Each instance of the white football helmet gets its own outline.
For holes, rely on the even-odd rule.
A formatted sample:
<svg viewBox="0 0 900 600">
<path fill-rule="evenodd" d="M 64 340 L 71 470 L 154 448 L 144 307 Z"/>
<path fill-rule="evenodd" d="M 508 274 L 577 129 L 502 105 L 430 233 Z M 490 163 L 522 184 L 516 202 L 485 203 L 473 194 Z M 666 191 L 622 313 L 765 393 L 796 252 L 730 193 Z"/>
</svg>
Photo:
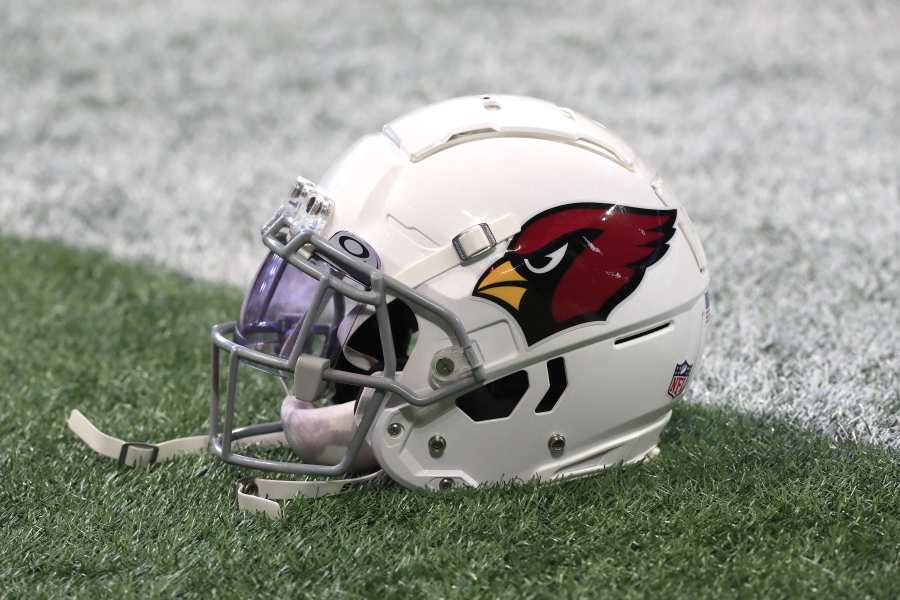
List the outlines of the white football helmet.
<svg viewBox="0 0 900 600">
<path fill-rule="evenodd" d="M 620 139 L 602 125 L 568 109 L 531 98 L 496 95 L 458 98 L 418 110 L 359 140 L 317 184 L 302 179 L 261 232 L 268 253 L 244 301 L 238 321 L 213 326 L 213 380 L 209 436 L 214 453 L 231 464 L 301 475 L 342 475 L 381 471 L 408 488 L 446 489 L 517 480 L 547 480 L 584 475 L 612 465 L 636 462 L 654 453 L 675 399 L 682 395 L 700 363 L 709 313 L 709 275 L 702 246 L 687 212 Z M 286 395 L 272 399 L 281 414 L 274 422 L 238 427 L 234 420 L 240 366 L 255 366 L 282 379 Z M 281 435 L 301 460 L 277 461 L 238 452 L 240 443 Z M 239 496 L 285 497 L 250 478 L 239 486 Z M 222 350 L 230 354 L 223 403 L 220 398 L 219 370 Z"/>
</svg>

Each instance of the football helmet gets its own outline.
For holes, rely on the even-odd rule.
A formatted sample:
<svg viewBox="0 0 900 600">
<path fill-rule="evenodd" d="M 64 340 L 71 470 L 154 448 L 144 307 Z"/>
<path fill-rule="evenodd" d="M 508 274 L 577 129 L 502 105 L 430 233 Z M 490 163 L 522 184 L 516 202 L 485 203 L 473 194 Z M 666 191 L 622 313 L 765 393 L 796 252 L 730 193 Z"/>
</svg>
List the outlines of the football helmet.
<svg viewBox="0 0 900 600">
<path fill-rule="evenodd" d="M 701 360 L 709 314 L 709 274 L 702 245 L 685 209 L 623 141 L 598 122 L 548 102 L 517 96 L 489 95 L 453 99 L 407 114 L 357 142 L 317 183 L 299 178 L 287 200 L 261 230 L 267 253 L 244 300 L 237 320 L 212 327 L 212 384 L 208 438 L 213 452 L 228 463 L 267 471 L 314 476 L 360 475 L 315 490 L 319 496 L 383 474 L 407 487 L 440 490 L 510 481 L 549 480 L 586 475 L 612 465 L 633 463 L 654 454 L 674 401 L 684 393 Z M 282 384 L 284 393 L 272 398 L 273 421 L 240 426 L 236 421 L 241 373 L 249 367 L 266 372 Z M 282 498 L 305 492 L 278 490 L 288 482 L 249 478 L 238 484 L 239 499 L 269 512 L 265 497 Z M 277 460 L 244 450 L 248 442 L 285 441 L 298 460 Z"/>
</svg>

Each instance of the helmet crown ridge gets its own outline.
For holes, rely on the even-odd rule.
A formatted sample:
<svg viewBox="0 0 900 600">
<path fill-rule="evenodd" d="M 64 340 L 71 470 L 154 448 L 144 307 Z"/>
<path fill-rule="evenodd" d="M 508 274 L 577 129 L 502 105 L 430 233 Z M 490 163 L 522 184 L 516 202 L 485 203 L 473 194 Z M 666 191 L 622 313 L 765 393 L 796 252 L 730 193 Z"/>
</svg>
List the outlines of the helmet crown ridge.
<svg viewBox="0 0 900 600">
<path fill-rule="evenodd" d="M 602 125 L 568 109 L 545 101 L 520 96 L 502 95 L 485 95 L 457 98 L 438 103 L 403 116 L 385 125 L 383 131 L 414 163 L 454 145 L 480 139 L 500 137 L 532 137 L 580 144 L 589 149 L 609 155 L 628 168 L 633 168 L 635 157 L 631 148 Z"/>
</svg>

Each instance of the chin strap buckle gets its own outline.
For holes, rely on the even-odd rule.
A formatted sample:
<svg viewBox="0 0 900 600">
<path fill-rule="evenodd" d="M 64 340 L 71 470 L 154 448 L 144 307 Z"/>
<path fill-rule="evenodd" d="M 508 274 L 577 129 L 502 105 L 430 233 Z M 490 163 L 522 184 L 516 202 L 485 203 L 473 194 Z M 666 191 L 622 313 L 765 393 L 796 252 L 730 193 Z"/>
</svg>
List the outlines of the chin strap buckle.
<svg viewBox="0 0 900 600">
<path fill-rule="evenodd" d="M 118 466 L 141 467 L 150 466 L 156 463 L 159 453 L 159 447 L 155 444 L 136 442 L 124 442 L 121 447 L 118 458 Z M 133 448 L 139 451 L 136 455 L 129 458 L 129 450 Z M 144 453 L 149 452 L 149 455 Z"/>
</svg>

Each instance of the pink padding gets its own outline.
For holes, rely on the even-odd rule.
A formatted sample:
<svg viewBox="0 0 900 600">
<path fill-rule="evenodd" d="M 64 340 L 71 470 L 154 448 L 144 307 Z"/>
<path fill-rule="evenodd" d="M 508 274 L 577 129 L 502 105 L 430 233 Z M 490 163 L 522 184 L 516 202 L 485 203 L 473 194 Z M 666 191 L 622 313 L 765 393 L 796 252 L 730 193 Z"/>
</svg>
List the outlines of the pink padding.
<svg viewBox="0 0 900 600">
<path fill-rule="evenodd" d="M 298 399 L 291 394 L 284 398 L 281 409 L 281 415 L 286 441 L 305 463 L 331 465 L 336 464 L 342 459 L 355 429 L 354 402 L 316 408 L 308 402 Z M 378 466 L 368 442 L 364 442 L 359 454 L 351 469 L 352 473 L 374 470 Z"/>
</svg>

